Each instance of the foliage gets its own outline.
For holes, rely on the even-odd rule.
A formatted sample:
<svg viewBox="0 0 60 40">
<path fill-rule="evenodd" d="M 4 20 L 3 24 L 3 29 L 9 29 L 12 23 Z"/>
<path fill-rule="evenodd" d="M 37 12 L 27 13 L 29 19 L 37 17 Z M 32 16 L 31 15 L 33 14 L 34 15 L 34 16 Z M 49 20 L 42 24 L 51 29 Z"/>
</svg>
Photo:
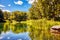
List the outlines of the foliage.
<svg viewBox="0 0 60 40">
<path fill-rule="evenodd" d="M 60 19 L 60 0 L 36 0 L 38 1 L 33 3 L 31 9 L 30 7 L 29 12 L 13 11 L 15 12 L 2 12 L 0 9 L 0 21 L 2 21 L 2 19 L 8 20 L 10 21 L 6 21 L 8 22 L 4 24 L 4 27 L 0 26 L 1 30 L 0 28 L 1 31 L 3 30 L 5 32 L 11 29 L 14 33 L 25 32 L 27 31 L 30 32 L 30 37 L 31 35 L 32 40 L 60 40 L 60 39 L 57 35 L 57 37 L 51 34 L 50 29 L 52 26 L 56 25 L 60 25 L 60 21 L 59 23 Z M 15 25 L 16 24 L 12 24 L 15 23 L 15 20 L 17 23 L 17 21 L 21 22 L 19 21 L 24 21 L 20 23 Z M 12 20 L 14 22 L 9 22 Z M 27 23 L 25 24 L 20 24 L 22 23 Z M 56 20 L 58 21 L 53 21 Z M 29 19 L 29 20 L 28 21 L 28 19 Z M 37 19 L 39 20 L 36 20 Z M 47 21 L 47 19 L 48 19 L 48 20 Z M 27 25 L 26 26 L 26 24 L 27 24 Z M 0 33 L 1 33 L 1 32 L 0 32 Z"/>
<path fill-rule="evenodd" d="M 10 12 L 6 12 L 8 11 L 2 12 L 4 11 L 0 10 L 0 18 L 1 20 L 0 21 L 5 20 L 13 21 L 11 20 L 20 21 L 26 21 L 27 19 L 27 13 L 25 12 L 18 11 Z"/>
<path fill-rule="evenodd" d="M 10 17 L 11 13 L 6 11 L 2 13 L 5 13 L 3 14 L 4 16 L 5 21 L 6 20 L 10 19 Z"/>
<path fill-rule="evenodd" d="M 23 21 L 27 19 L 27 17 L 26 12 L 15 11 L 14 13 L 13 11 L 11 16 L 14 18 L 11 18 L 17 21 Z"/>
<path fill-rule="evenodd" d="M 32 19 L 39 18 L 37 19 L 45 18 L 49 19 L 60 20 L 59 17 L 60 19 L 60 5 L 59 7 L 60 3 L 59 4 L 60 0 L 36 0 L 38 1 L 33 3 L 31 8 L 30 9 L 31 19 L 34 18 Z"/>
<path fill-rule="evenodd" d="M 0 10 L 0 22 L 4 21 L 4 18 L 2 10 Z"/>
</svg>

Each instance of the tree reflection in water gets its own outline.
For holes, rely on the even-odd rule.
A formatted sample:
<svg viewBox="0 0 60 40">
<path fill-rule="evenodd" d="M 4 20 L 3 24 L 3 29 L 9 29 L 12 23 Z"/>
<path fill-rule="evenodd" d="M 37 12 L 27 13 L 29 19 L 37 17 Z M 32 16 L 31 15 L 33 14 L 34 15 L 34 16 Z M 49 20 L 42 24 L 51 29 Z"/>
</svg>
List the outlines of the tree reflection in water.
<svg viewBox="0 0 60 40">
<path fill-rule="evenodd" d="M 0 26 L 0 34 L 3 32 L 7 33 L 5 32 L 9 31 L 7 32 L 11 31 L 15 34 L 23 33 L 28 32 L 29 32 L 29 34 L 32 40 L 60 40 L 60 36 L 56 35 L 54 35 L 50 32 L 48 27 L 44 27 L 44 25 L 35 23 L 34 25 L 32 22 L 32 25 L 30 25 L 23 23 L 24 24 L 20 23 L 15 24 L 9 23 L 3 23 L 5 24 L 1 23 Z M 28 35 L 28 34 L 27 33 L 27 35 Z M 8 38 L 9 40 L 9 37 Z"/>
<path fill-rule="evenodd" d="M 0 40 L 9 40 L 7 39 L 11 40 L 15 39 L 13 40 L 30 40 L 29 34 L 30 33 L 26 31 L 27 29 L 27 25 L 26 24 L 16 23 L 18 24 L 6 23 L 0 23 Z"/>
<path fill-rule="evenodd" d="M 5 32 L 11 30 L 15 33 L 26 32 L 27 26 L 27 24 L 18 23 L 16 24 L 8 23 L 4 23 L 3 31 Z"/>
<path fill-rule="evenodd" d="M 42 22 L 41 24 L 34 23 L 33 22 L 31 26 L 29 26 L 29 30 L 28 28 L 30 35 L 31 39 L 34 40 L 60 40 L 60 35 L 55 35 L 50 32 L 49 27 L 46 27 L 44 23 L 44 26 Z"/>
</svg>

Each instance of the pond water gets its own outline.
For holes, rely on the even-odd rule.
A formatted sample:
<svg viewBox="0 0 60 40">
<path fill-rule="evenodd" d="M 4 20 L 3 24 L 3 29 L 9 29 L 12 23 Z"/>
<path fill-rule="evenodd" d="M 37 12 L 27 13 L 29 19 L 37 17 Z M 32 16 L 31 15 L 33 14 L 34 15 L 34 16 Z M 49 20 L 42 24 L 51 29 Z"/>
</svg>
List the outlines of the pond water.
<svg viewBox="0 0 60 40">
<path fill-rule="evenodd" d="M 0 40 L 60 40 L 60 34 L 58 35 L 54 34 L 49 31 L 49 27 L 44 27 L 44 25 L 39 24 L 35 23 L 32 23 L 32 25 L 27 24 L 23 23 L 0 23 Z"/>
<path fill-rule="evenodd" d="M 31 40 L 30 35 L 29 37 L 29 32 L 26 31 L 27 27 L 27 25 L 25 24 L 18 23 L 18 24 L 6 23 L 0 23 L 0 40 Z"/>
</svg>

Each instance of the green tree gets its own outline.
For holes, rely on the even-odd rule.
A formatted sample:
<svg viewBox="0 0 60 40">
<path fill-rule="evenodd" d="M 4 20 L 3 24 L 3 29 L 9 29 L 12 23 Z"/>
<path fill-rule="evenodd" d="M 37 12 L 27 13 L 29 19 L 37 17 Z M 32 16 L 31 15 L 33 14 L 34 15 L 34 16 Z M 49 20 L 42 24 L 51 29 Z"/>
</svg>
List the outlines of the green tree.
<svg viewBox="0 0 60 40">
<path fill-rule="evenodd" d="M 6 11 L 4 13 L 4 19 L 6 20 L 10 19 L 10 17 L 11 13 Z"/>
<path fill-rule="evenodd" d="M 30 7 L 31 18 L 34 19 L 39 19 L 43 17 L 43 10 L 42 1 L 41 0 L 37 0 L 38 2 L 35 1 L 32 5 L 31 9 Z"/>
<path fill-rule="evenodd" d="M 26 12 L 15 11 L 11 13 L 13 14 L 11 15 L 15 18 L 12 18 L 17 21 L 23 21 L 27 19 L 27 13 Z"/>
<path fill-rule="evenodd" d="M 56 19 L 60 20 L 59 17 L 60 19 L 60 0 L 36 0 L 38 1 L 33 3 L 31 8 L 30 9 L 31 18 L 34 18 L 32 19 L 37 18 L 38 19 L 43 18 L 51 19 L 58 20 Z M 38 16 L 39 17 L 37 17 L 37 16 Z"/>
<path fill-rule="evenodd" d="M 0 8 L 0 22 L 4 21 L 4 18 L 2 10 Z"/>
</svg>

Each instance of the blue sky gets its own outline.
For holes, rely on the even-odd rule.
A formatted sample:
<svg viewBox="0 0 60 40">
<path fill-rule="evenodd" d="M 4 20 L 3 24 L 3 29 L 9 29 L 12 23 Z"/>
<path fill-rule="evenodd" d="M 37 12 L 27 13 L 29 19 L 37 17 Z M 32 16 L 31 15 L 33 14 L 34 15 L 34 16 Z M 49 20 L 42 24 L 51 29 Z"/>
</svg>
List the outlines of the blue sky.
<svg viewBox="0 0 60 40">
<path fill-rule="evenodd" d="M 15 10 L 24 11 L 28 11 L 28 10 L 31 6 L 34 1 L 35 0 L 0 0 L 0 9 L 2 9 L 4 11 L 17 11 Z"/>
</svg>

